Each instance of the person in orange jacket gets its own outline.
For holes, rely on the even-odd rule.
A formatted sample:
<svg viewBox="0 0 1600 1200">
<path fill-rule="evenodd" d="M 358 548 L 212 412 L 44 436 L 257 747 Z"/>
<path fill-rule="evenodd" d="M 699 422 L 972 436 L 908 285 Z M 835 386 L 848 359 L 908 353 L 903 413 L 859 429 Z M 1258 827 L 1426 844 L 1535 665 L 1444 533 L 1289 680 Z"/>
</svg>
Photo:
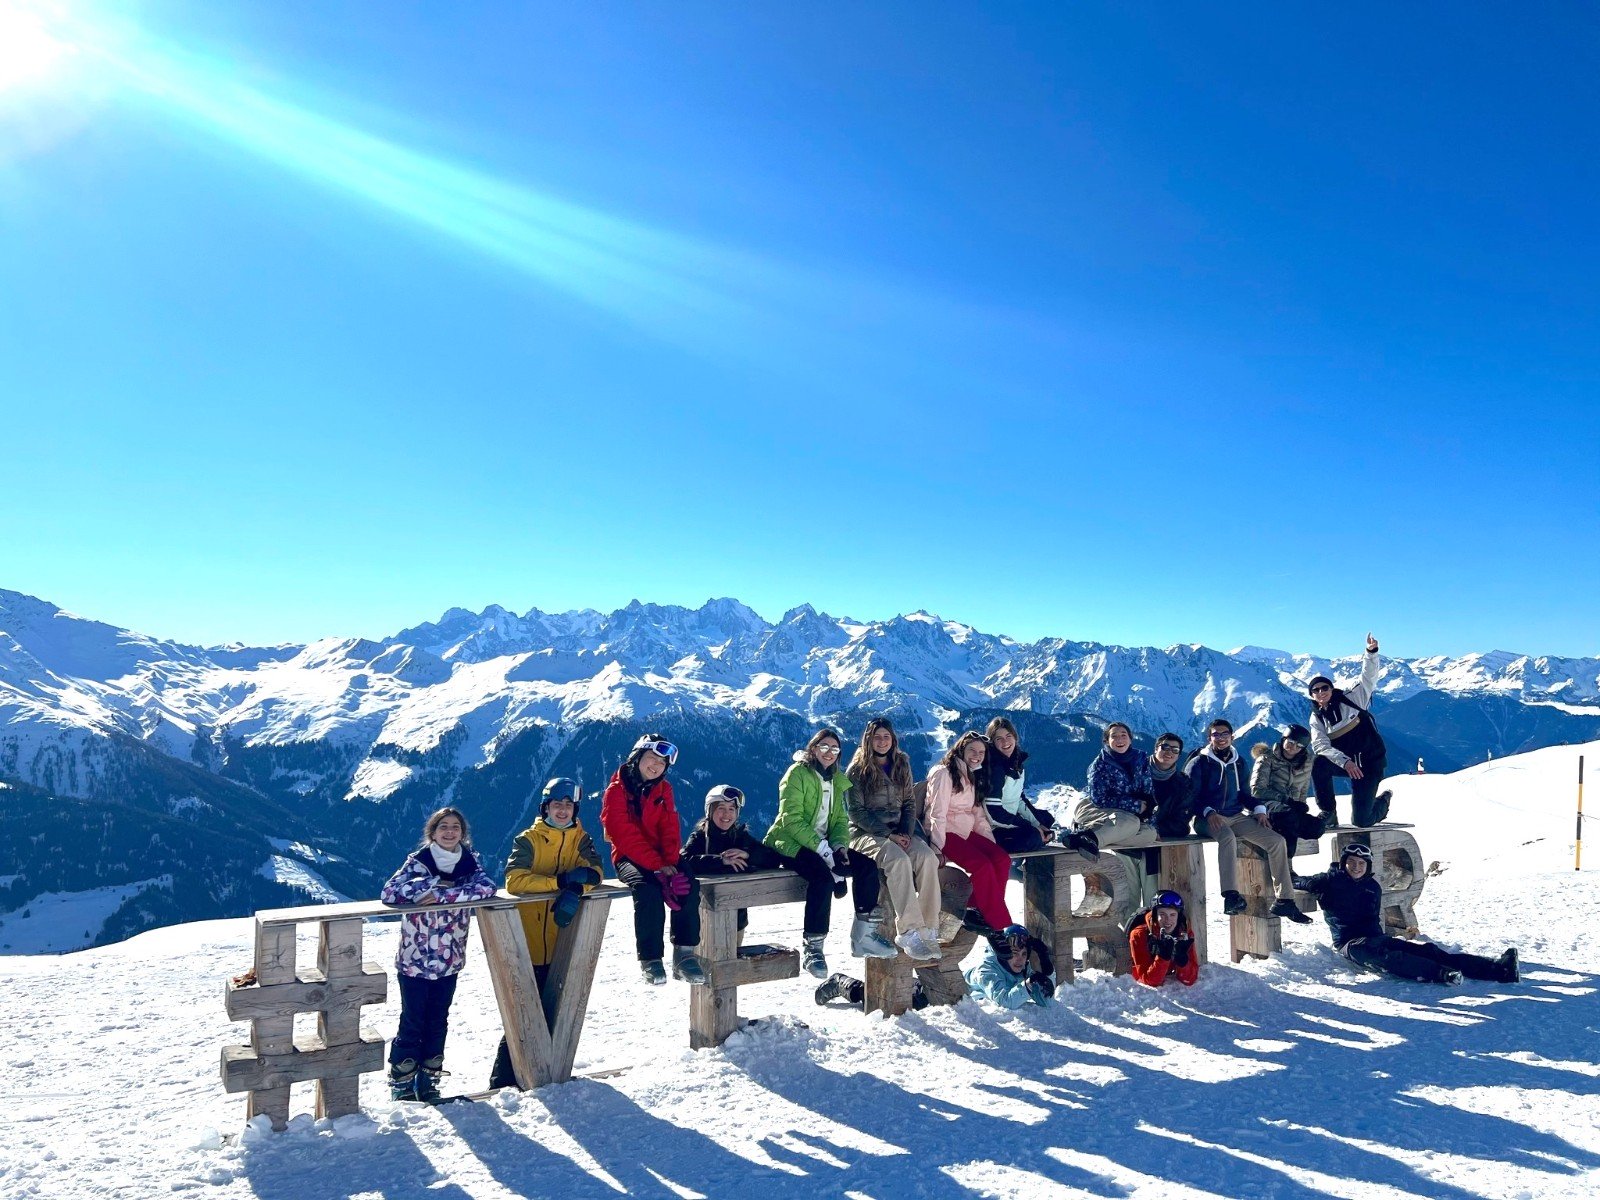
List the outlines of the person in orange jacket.
<svg viewBox="0 0 1600 1200">
<path fill-rule="evenodd" d="M 1199 971 L 1199 960 L 1181 895 L 1175 891 L 1165 890 L 1158 893 L 1152 906 L 1134 917 L 1129 934 L 1129 946 L 1135 979 L 1147 985 L 1157 987 L 1174 977 L 1187 986 L 1196 983 Z"/>
</svg>

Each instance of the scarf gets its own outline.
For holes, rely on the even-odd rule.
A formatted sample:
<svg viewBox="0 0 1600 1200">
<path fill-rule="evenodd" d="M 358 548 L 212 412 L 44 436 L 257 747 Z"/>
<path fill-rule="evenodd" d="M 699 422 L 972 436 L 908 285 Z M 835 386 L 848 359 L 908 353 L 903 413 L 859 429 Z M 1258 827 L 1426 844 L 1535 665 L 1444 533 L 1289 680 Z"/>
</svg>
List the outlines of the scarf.
<svg viewBox="0 0 1600 1200">
<path fill-rule="evenodd" d="M 1174 759 L 1172 766 L 1163 770 L 1158 764 L 1156 758 L 1152 755 L 1149 761 L 1149 765 L 1154 781 L 1163 782 L 1173 777 L 1178 772 L 1181 761 L 1181 756 Z"/>
<path fill-rule="evenodd" d="M 448 851 L 439 846 L 436 842 L 430 842 L 428 849 L 440 874 L 447 876 L 452 874 L 462 857 L 462 847 L 460 843 L 455 851 Z"/>
</svg>

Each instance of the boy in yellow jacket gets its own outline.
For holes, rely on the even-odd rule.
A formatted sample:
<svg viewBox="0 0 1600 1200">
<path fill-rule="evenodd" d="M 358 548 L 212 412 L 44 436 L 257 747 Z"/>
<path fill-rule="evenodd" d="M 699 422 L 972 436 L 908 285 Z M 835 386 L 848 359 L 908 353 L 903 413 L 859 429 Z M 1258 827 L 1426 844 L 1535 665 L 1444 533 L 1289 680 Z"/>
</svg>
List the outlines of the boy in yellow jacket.
<svg viewBox="0 0 1600 1200">
<path fill-rule="evenodd" d="M 601 863 L 594 842 L 577 817 L 582 791 L 573 780 L 561 777 L 549 780 L 544 786 L 537 821 L 514 839 L 506 867 L 505 888 L 513 894 L 559 893 L 552 901 L 521 905 L 519 913 L 537 983 L 543 989 L 559 933 L 576 916 L 583 893 L 601 881 Z M 489 1087 L 516 1086 L 507 1043 L 502 1039 Z"/>
</svg>

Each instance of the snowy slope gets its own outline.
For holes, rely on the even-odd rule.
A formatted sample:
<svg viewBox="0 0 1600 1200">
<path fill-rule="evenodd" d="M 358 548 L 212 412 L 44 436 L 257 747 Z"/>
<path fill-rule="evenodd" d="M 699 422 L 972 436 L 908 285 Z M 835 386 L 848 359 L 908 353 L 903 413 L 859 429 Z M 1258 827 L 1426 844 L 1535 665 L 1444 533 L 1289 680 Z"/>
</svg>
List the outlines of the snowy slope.
<svg viewBox="0 0 1600 1200">
<path fill-rule="evenodd" d="M 1329 952 L 1321 925 L 1285 928 L 1287 952 L 1269 963 L 1208 963 L 1194 989 L 1155 991 L 1089 971 L 1051 1008 L 1008 1015 L 973 1002 L 891 1020 L 813 1006 L 805 980 L 747 989 L 742 1009 L 771 1018 L 715 1051 L 689 1052 L 685 988 L 647 989 L 633 981 L 628 912 L 615 905 L 578 1069 L 630 1068 L 623 1073 L 457 1108 L 426 1110 L 388 1104 L 374 1075 L 363 1082 L 364 1115 L 326 1124 L 298 1115 L 283 1135 L 251 1131 L 238 1143 L 244 1100 L 220 1092 L 217 1048 L 245 1035 L 223 1017 L 220 980 L 250 961 L 250 925 L 243 920 L 174 927 L 64 958 L 0 957 L 0 1059 L 12 1068 L 2 1101 L 8 1136 L 0 1141 L 0 1193 L 15 1200 L 167 1196 L 428 1198 L 667 1196 L 1121 1197 L 1590 1198 L 1600 1190 L 1600 942 L 1592 932 L 1600 838 L 1592 839 L 1590 870 L 1573 872 L 1571 845 L 1577 752 L 1600 763 L 1600 743 L 1535 752 L 1454 775 L 1396 778 L 1396 817 L 1414 821 L 1423 853 L 1440 864 L 1416 906 L 1425 934 L 1481 953 L 1521 944 L 1528 977 L 1518 986 L 1472 983 L 1450 990 L 1361 975 Z M 482 1086 L 499 1032 L 480 950 L 475 946 L 456 1001 L 448 1059 L 463 1087 Z M 754 937 L 795 942 L 798 906 L 753 912 Z M 393 952 L 394 926 L 369 927 L 367 957 L 386 961 Z M 365 1010 L 368 1032 L 393 1033 L 394 1005 Z M 829 959 L 847 964 L 837 929 Z M 1211 931 L 1214 946 L 1227 945 L 1220 917 Z"/>
</svg>

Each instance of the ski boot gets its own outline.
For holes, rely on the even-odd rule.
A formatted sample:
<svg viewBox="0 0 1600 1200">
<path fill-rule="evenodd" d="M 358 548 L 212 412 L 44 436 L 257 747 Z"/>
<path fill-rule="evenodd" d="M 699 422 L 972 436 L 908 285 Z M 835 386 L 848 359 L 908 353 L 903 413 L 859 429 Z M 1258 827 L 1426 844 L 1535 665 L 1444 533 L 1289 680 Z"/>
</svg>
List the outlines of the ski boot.
<svg viewBox="0 0 1600 1200">
<path fill-rule="evenodd" d="M 824 947 L 825 935 L 808 935 L 803 938 L 802 967 L 815 978 L 826 980 L 830 973 L 824 955 Z"/>
<path fill-rule="evenodd" d="M 441 1098 L 441 1092 L 439 1088 L 439 1079 L 449 1073 L 443 1069 L 443 1055 L 439 1054 L 424 1060 L 417 1072 L 417 1086 L 418 1098 L 425 1103 L 437 1103 Z"/>
<path fill-rule="evenodd" d="M 391 1099 L 398 1102 L 423 1102 L 421 1075 L 415 1059 L 408 1058 L 390 1065 L 388 1077 Z"/>
<path fill-rule="evenodd" d="M 1268 911 L 1270 915 L 1287 919 L 1298 924 L 1311 924 L 1311 918 L 1301 911 L 1293 899 L 1284 898 L 1275 902 Z"/>
<path fill-rule="evenodd" d="M 1494 960 L 1494 964 L 1500 973 L 1498 981 L 1514 983 L 1520 981 L 1520 972 L 1519 951 L 1515 948 L 1509 948 Z"/>
<path fill-rule="evenodd" d="M 891 958 L 896 956 L 898 952 L 893 945 L 881 937 L 877 931 L 877 921 L 871 916 L 863 916 L 857 915 L 852 924 L 850 937 L 852 954 L 859 957 L 872 958 Z"/>
<path fill-rule="evenodd" d="M 673 946 L 672 977 L 693 985 L 704 985 L 709 981 L 693 947 L 689 946 Z"/>
<path fill-rule="evenodd" d="M 667 974 L 662 960 L 658 959 L 640 960 L 641 976 L 646 983 L 655 986 L 663 986 L 667 981 Z"/>
<path fill-rule="evenodd" d="M 839 973 L 834 973 L 815 989 L 814 998 L 816 1004 L 825 1005 L 836 999 L 842 998 L 851 999 L 852 990 L 863 985 L 849 976 Z"/>
<path fill-rule="evenodd" d="M 1237 890 L 1227 890 L 1222 893 L 1224 914 L 1230 916 L 1237 915 L 1245 912 L 1248 906 L 1244 897 Z"/>
</svg>

